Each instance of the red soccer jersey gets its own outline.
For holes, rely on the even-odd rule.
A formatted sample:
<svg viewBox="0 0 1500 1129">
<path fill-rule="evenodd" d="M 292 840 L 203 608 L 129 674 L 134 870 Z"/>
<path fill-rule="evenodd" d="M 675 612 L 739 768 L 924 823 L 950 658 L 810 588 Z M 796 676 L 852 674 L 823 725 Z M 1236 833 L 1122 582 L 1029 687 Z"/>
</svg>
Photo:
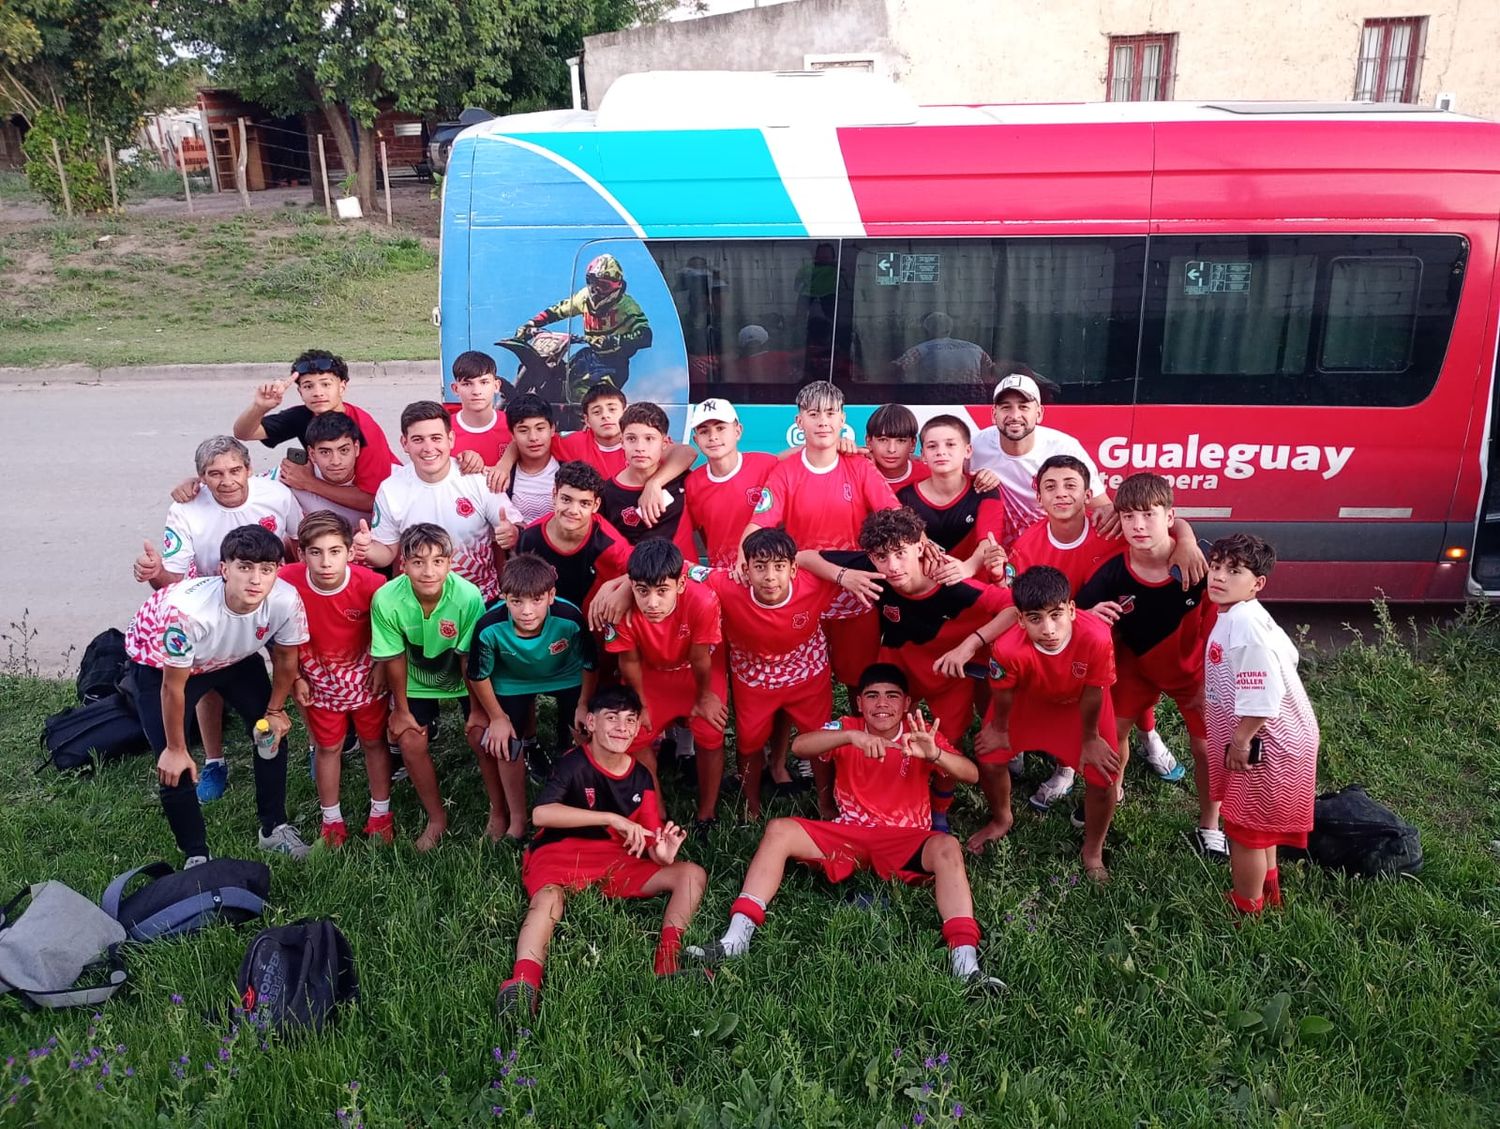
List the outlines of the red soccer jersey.
<svg viewBox="0 0 1500 1129">
<path fill-rule="evenodd" d="M 860 456 L 840 456 L 832 466 L 821 470 L 808 465 L 805 452 L 784 458 L 771 470 L 751 520 L 763 529 L 782 525 L 800 549 L 851 549 L 857 546 L 859 530 L 865 518 L 873 511 L 896 508 L 898 503 L 891 488 L 870 461 Z"/>
<path fill-rule="evenodd" d="M 1008 722 L 1011 749 L 1018 751 L 1043 751 L 1075 764 L 1081 751 L 1082 731 L 1078 704 L 1086 687 L 1097 687 L 1104 690 L 1099 727 L 1101 736 L 1114 748 L 1116 737 L 1108 688 L 1115 683 L 1114 647 L 1110 627 L 1090 612 L 1078 612 L 1069 642 L 1057 654 L 1048 654 L 1033 644 L 1020 623 L 1007 630 L 993 645 L 989 672 L 994 689 L 1015 691 Z"/>
<path fill-rule="evenodd" d="M 1091 521 L 1085 519 L 1085 534 L 1073 543 L 1061 543 L 1053 537 L 1048 520 L 1038 521 L 1017 538 L 1010 551 L 1010 562 L 1018 574 L 1033 566 L 1048 566 L 1058 569 L 1067 577 L 1071 593 L 1075 595 L 1102 564 L 1123 552 L 1126 544 L 1123 538 L 1107 539 L 1098 534 Z"/>
<path fill-rule="evenodd" d="M 893 493 L 926 480 L 931 477 L 931 470 L 925 463 L 914 459 L 910 459 L 904 472 L 897 479 L 884 479 Z"/>
<path fill-rule="evenodd" d="M 780 461 L 773 455 L 761 452 L 741 452 L 739 467 L 724 479 L 716 479 L 706 464 L 693 470 L 687 478 L 687 510 L 683 520 L 685 527 L 702 532 L 709 565 L 715 568 L 729 568 L 736 562 L 742 533 L 753 517 L 762 497 L 761 490 L 770 474 Z"/>
<path fill-rule="evenodd" d="M 835 822 L 867 827 L 931 828 L 930 777 L 939 770 L 929 761 L 906 756 L 901 749 L 899 733 L 888 746 L 883 759 L 869 757 L 855 745 L 842 745 L 825 756 L 835 767 L 834 794 L 840 813 Z M 828 723 L 824 728 L 831 730 L 865 730 L 863 718 L 844 716 Z M 936 738 L 939 749 L 952 753 L 955 749 L 939 734 Z"/>
<path fill-rule="evenodd" d="M 626 468 L 627 462 L 622 440 L 615 446 L 607 448 L 599 446 L 592 432 L 585 428 L 565 435 L 555 435 L 552 441 L 552 453 L 559 463 L 570 461 L 581 461 L 593 466 L 607 479 L 611 479 Z"/>
<path fill-rule="evenodd" d="M 683 590 L 673 611 L 658 623 L 652 623 L 637 609 L 632 609 L 621 623 L 606 629 L 604 639 L 606 651 L 618 653 L 636 651 L 645 667 L 660 671 L 685 669 L 689 664 L 691 646 L 696 645 L 718 645 L 722 640 L 719 599 L 712 591 L 701 585 L 690 583 Z"/>
<path fill-rule="evenodd" d="M 827 610 L 837 590 L 832 585 L 804 571 L 797 572 L 787 599 L 777 606 L 761 605 L 747 586 L 735 582 L 726 570 L 694 567 L 688 575 L 711 589 L 719 599 L 731 673 L 744 686 L 778 690 L 804 682 L 828 669 L 828 646 L 821 627 L 821 615 Z"/>
<path fill-rule="evenodd" d="M 511 441 L 512 436 L 504 412 L 497 411 L 489 427 L 479 430 L 473 430 L 463 423 L 460 412 L 452 416 L 454 441 L 452 453 L 455 458 L 464 451 L 472 450 L 480 454 L 487 468 L 497 464 Z"/>
<path fill-rule="evenodd" d="M 353 485 L 373 495 L 400 462 L 392 452 L 384 431 L 369 413 L 345 401 L 342 406 L 342 411 L 358 424 L 362 438 L 361 449 L 356 461 Z"/>
<path fill-rule="evenodd" d="M 314 706 L 328 710 L 354 710 L 375 700 L 367 685 L 372 670 L 370 608 L 373 595 L 385 582 L 383 577 L 362 565 L 350 565 L 344 584 L 334 592 L 325 592 L 311 585 L 304 563 L 283 566 L 278 573 L 300 594 L 307 617 L 309 640 L 299 648 L 299 672 L 312 688 Z"/>
</svg>

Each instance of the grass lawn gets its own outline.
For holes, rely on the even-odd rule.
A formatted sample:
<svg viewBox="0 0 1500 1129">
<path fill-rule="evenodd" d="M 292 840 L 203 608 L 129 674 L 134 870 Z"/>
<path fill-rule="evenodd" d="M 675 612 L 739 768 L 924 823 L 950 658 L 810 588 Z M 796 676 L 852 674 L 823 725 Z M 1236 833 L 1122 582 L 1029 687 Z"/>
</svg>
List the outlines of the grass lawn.
<svg viewBox="0 0 1500 1129">
<path fill-rule="evenodd" d="M 1419 879 L 1366 884 L 1289 866 L 1286 909 L 1235 929 L 1222 902 L 1228 871 L 1197 861 L 1184 841 L 1195 815 L 1190 792 L 1131 773 L 1113 847 L 1114 884 L 1098 889 L 1076 879 L 1077 837 L 1061 812 L 1041 820 L 1024 812 L 1000 852 L 971 865 L 986 966 L 1012 985 L 1003 999 L 970 1002 L 949 979 L 930 892 L 856 880 L 838 891 L 793 872 L 750 953 L 712 980 L 652 981 L 649 965 L 661 904 L 572 899 L 551 953 L 541 1015 L 530 1032 L 500 1028 L 491 1011 L 525 905 L 514 852 L 476 846 L 485 808 L 476 772 L 448 713 L 438 767 L 454 812 L 450 841 L 426 858 L 408 847 L 420 815 L 409 787 L 397 786 L 398 847 L 318 853 L 305 865 L 275 863 L 272 922 L 329 913 L 352 939 L 365 998 L 334 1032 L 298 1041 L 267 1040 L 202 1018 L 227 1002 L 250 931 L 224 927 L 130 951 L 134 987 L 91 1022 L 88 1012 L 30 1013 L 0 999 L 0 1123 L 54 1125 L 236 1125 L 851 1126 L 950 1125 L 1016 1126 L 1495 1126 L 1500 1120 L 1500 899 L 1489 841 L 1500 828 L 1500 625 L 1484 617 L 1425 640 L 1419 658 L 1388 629 L 1383 639 L 1307 665 L 1324 732 L 1323 787 L 1359 781 L 1423 828 L 1428 867 Z M 70 701 L 71 687 L 13 676 L 0 681 L 0 752 L 6 817 L 0 823 L 0 894 L 51 877 L 96 897 L 114 873 L 171 853 L 147 758 L 110 767 L 91 781 L 30 772 L 42 717 Z M 711 870 L 711 888 L 688 942 L 718 935 L 757 836 L 728 826 L 694 856 Z M 208 819 L 219 851 L 249 851 L 254 819 L 244 742 L 232 749 L 233 786 Z M 290 786 L 295 820 L 312 830 L 317 811 L 304 760 Z M 343 794 L 353 822 L 363 816 L 362 773 L 351 767 Z M 966 832 L 980 817 L 972 795 L 955 806 L 956 825 Z M 850 904 L 853 892 L 875 895 L 873 910 Z"/>
<path fill-rule="evenodd" d="M 437 335 L 429 320 L 437 289 L 436 240 L 373 225 L 337 226 L 316 209 L 211 217 L 129 215 L 85 220 L 54 220 L 0 228 L 0 271 L 8 280 L 0 295 L 0 365 L 39 366 L 74 362 L 101 365 L 280 361 L 303 350 L 312 334 L 324 348 L 363 360 L 422 359 L 437 355 Z"/>
</svg>

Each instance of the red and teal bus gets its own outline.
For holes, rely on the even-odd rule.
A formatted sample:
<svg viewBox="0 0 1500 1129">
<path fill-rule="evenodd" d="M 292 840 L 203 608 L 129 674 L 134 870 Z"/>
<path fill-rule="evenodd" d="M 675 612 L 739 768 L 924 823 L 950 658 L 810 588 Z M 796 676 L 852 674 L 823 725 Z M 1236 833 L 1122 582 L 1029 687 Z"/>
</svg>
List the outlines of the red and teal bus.
<svg viewBox="0 0 1500 1129">
<path fill-rule="evenodd" d="M 1077 435 L 1110 480 L 1151 469 L 1173 480 L 1180 510 L 1208 537 L 1239 528 L 1266 535 L 1282 553 L 1277 596 L 1288 599 L 1442 601 L 1500 592 L 1500 493 L 1490 432 L 1496 391 L 1496 258 L 1500 221 L 1500 124 L 1417 107 L 1272 103 L 909 106 L 891 88 L 838 76 L 647 74 L 620 79 L 597 112 L 561 111 L 500 118 L 465 131 L 454 144 L 443 191 L 441 313 L 443 364 L 470 347 L 497 354 L 505 377 L 551 393 L 564 408 L 600 374 L 663 406 L 680 429 L 688 403 L 723 395 L 740 406 L 750 448 L 779 449 L 796 440 L 791 403 L 803 382 L 827 377 L 844 389 L 854 430 L 882 402 L 906 403 L 921 417 L 954 410 L 987 427 L 994 381 L 1011 370 L 1034 373 L 1046 394 L 1046 423 Z M 650 333 L 627 354 L 609 334 L 612 311 L 588 309 L 586 273 L 614 264 Z M 515 341 L 518 326 L 551 307 L 545 348 Z"/>
</svg>

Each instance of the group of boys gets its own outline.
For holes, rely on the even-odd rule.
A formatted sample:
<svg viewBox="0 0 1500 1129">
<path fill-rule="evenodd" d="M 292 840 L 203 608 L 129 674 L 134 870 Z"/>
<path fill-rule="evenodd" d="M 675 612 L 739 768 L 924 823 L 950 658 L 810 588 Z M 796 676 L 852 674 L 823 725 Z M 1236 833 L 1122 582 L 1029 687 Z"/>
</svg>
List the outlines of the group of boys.
<svg viewBox="0 0 1500 1129">
<path fill-rule="evenodd" d="M 600 382 L 583 398 L 584 431 L 558 435 L 549 403 L 521 394 L 497 411 L 498 374 L 487 354 L 464 352 L 452 367 L 458 412 L 421 400 L 401 413 L 399 464 L 373 419 L 343 399 L 349 373 L 340 358 L 312 351 L 294 361 L 290 381 L 261 385 L 233 431 L 199 445 L 196 479 L 177 488 L 160 550 L 148 543 L 134 574 L 155 588 L 126 633 L 168 821 L 190 866 L 209 856 L 201 806 L 223 795 L 222 705 L 261 732 L 254 771 L 261 848 L 303 858 L 310 849 L 285 817 L 289 699 L 308 729 L 326 846 L 348 839 L 339 797 L 341 754 L 356 742 L 365 754 L 371 799 L 365 835 L 392 842 L 391 785 L 399 764 L 427 815 L 415 848 L 432 849 L 448 829 L 431 748 L 443 701 L 455 701 L 489 798 L 488 839 L 527 844 L 522 874 L 531 902 L 501 1006 L 535 1010 L 546 948 L 568 892 L 591 884 L 619 897 L 669 896 L 655 969 L 673 975 L 707 876 L 678 854 L 691 833 L 664 818 L 658 752 L 673 726 L 697 776 L 693 837 L 704 838 L 716 822 L 732 710 L 745 818 L 759 820 L 763 771 L 792 787 L 785 754 L 812 766 L 820 817 L 771 820 L 720 939 L 687 951 L 709 964 L 744 952 L 792 858 L 839 882 L 860 867 L 908 881 L 933 881 L 954 975 L 986 988 L 962 850 L 947 829 L 955 782 L 979 783 L 990 812 L 967 846 L 976 853 L 1011 831 L 1011 775 L 1023 752 L 1047 753 L 1060 767 L 1030 800 L 1042 812 L 1085 776 L 1083 868 L 1105 880 L 1104 848 L 1135 723 L 1148 731 L 1147 761 L 1167 780 L 1182 774 L 1154 733 L 1152 708 L 1163 694 L 1177 702 L 1190 735 L 1200 802 L 1199 851 L 1226 856 L 1203 692 L 1208 638 L 1231 571 L 1263 578 L 1275 557 L 1251 538 L 1216 543 L 1205 562 L 1161 477 L 1132 475 L 1109 502 L 1090 463 L 1040 428 L 1040 391 L 1028 375 L 1009 375 L 995 391 L 998 448 L 1015 462 L 1038 461 L 1025 498 L 1013 498 L 1014 465 L 979 470 L 969 424 L 949 414 L 918 423 L 908 408 L 890 404 L 873 414 L 862 452 L 847 439 L 842 393 L 826 380 L 804 386 L 796 404 L 804 445 L 780 456 L 739 451 L 743 430 L 732 404 L 709 398 L 690 410 L 691 445 L 673 443 L 665 411 Z M 252 478 L 246 440 L 303 442 L 271 476 Z M 1286 657 L 1257 618 L 1262 653 L 1286 688 Z M 543 748 L 536 705 L 543 695 L 557 702 L 553 741 Z M 186 745 L 195 712 L 207 755 L 201 774 Z M 1268 894 L 1276 845 L 1253 837 Z M 288 383 L 295 383 L 304 406 L 276 412 Z M 835 715 L 834 681 L 847 687 L 849 713 Z M 972 761 L 957 750 L 977 719 Z M 543 783 L 528 812 L 527 769 Z M 1236 809 L 1243 827 L 1257 826 L 1249 803 Z"/>
</svg>

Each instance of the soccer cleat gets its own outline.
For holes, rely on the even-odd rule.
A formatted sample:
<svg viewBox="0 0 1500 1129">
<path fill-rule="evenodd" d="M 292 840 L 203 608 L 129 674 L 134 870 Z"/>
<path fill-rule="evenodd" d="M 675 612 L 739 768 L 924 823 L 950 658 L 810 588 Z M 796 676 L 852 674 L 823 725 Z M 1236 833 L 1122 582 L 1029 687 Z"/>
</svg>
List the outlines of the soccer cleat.
<svg viewBox="0 0 1500 1129">
<path fill-rule="evenodd" d="M 1226 861 L 1229 857 L 1227 840 L 1223 832 L 1215 828 L 1205 828 L 1199 827 L 1194 830 L 1193 844 L 1195 849 L 1200 855 L 1215 861 Z"/>
<path fill-rule="evenodd" d="M 392 844 L 394 840 L 394 826 L 393 815 L 388 812 L 381 815 L 370 815 L 363 829 L 365 835 L 373 839 L 377 838 L 385 844 Z"/>
<path fill-rule="evenodd" d="M 221 799 L 227 787 L 227 762 L 223 759 L 205 761 L 199 775 L 196 791 L 200 804 L 206 804 Z"/>
<path fill-rule="evenodd" d="M 716 966 L 736 955 L 728 950 L 721 940 L 714 940 L 702 946 L 686 946 L 682 951 L 684 956 L 710 967 Z"/>
<path fill-rule="evenodd" d="M 1046 814 L 1053 804 L 1071 792 L 1076 780 L 1076 773 L 1071 769 L 1061 766 L 1050 778 L 1042 783 L 1028 800 L 1028 805 L 1039 814 Z"/>
<path fill-rule="evenodd" d="M 538 1013 L 540 1002 L 541 990 L 524 979 L 512 978 L 503 983 L 497 996 L 496 1007 L 497 1015 L 501 1018 L 526 1018 L 533 1017 Z"/>
<path fill-rule="evenodd" d="M 811 782 L 814 776 L 810 759 L 803 757 L 793 757 L 792 770 L 793 775 L 805 781 Z"/>
<path fill-rule="evenodd" d="M 1025 768 L 1024 761 L 1024 755 L 1018 755 L 1007 763 L 1007 769 L 1013 781 L 1019 780 L 1023 777 Z"/>
<path fill-rule="evenodd" d="M 1070 823 L 1073 828 L 1077 830 L 1084 830 L 1086 825 L 1085 821 L 1084 806 L 1081 800 L 1073 808 L 1070 814 Z"/>
<path fill-rule="evenodd" d="M 258 844 L 261 849 L 268 852 L 286 855 L 295 860 L 304 860 L 310 852 L 310 846 L 302 840 L 295 828 L 288 822 L 279 825 L 268 834 L 262 833 L 258 834 Z"/>
<path fill-rule="evenodd" d="M 210 856 L 206 855 L 195 855 L 187 858 L 184 863 L 183 870 L 190 869 L 207 862 Z"/>
<path fill-rule="evenodd" d="M 1185 775 L 1185 768 L 1172 754 L 1155 730 L 1150 730 L 1145 736 L 1142 755 L 1145 762 L 1163 782 L 1174 783 L 1182 780 Z"/>
<path fill-rule="evenodd" d="M 342 820 L 336 821 L 324 821 L 321 825 L 321 838 L 324 845 L 330 848 L 338 848 L 344 845 L 348 837 L 347 824 Z"/>
<path fill-rule="evenodd" d="M 984 996 L 991 995 L 997 995 L 1007 991 L 1008 987 L 1002 980 L 984 973 L 980 970 L 976 970 L 964 979 L 965 990 L 972 994 Z"/>
</svg>

